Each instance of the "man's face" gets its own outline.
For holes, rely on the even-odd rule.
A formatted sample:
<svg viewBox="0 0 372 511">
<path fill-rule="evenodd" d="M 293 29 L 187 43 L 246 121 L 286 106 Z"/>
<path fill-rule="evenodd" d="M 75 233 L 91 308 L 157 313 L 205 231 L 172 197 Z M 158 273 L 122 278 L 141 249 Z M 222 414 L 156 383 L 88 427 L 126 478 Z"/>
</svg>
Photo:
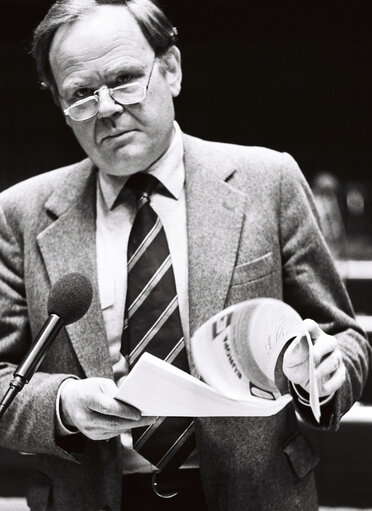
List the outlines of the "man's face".
<svg viewBox="0 0 372 511">
<path fill-rule="evenodd" d="M 98 112 L 96 116 L 85 121 L 75 121 L 68 117 L 66 119 L 83 149 L 100 170 L 112 175 L 129 175 L 146 169 L 166 151 L 171 140 L 174 115 L 173 98 L 179 94 L 181 83 L 180 55 L 177 48 L 172 47 L 161 61 L 155 58 L 154 52 L 142 33 L 137 23 L 126 8 L 122 6 L 100 6 L 80 20 L 59 28 L 53 40 L 49 54 L 51 66 L 59 92 L 63 109 L 90 95 L 104 85 L 114 87 L 137 81 L 146 85 L 152 71 L 146 97 L 141 103 L 125 106 L 121 106 L 111 98 L 107 89 L 102 90 L 99 94 Z"/>
</svg>

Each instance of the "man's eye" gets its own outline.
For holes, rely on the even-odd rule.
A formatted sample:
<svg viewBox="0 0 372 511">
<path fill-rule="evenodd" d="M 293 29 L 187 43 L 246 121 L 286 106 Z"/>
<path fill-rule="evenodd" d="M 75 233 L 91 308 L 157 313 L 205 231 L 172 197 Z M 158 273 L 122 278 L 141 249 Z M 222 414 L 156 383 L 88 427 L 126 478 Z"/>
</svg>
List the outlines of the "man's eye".
<svg viewBox="0 0 372 511">
<path fill-rule="evenodd" d="M 82 88 L 77 90 L 74 92 L 74 98 L 76 98 L 78 100 L 83 99 L 90 96 L 94 94 L 94 92 L 92 89 L 86 88 Z"/>
<path fill-rule="evenodd" d="M 115 78 L 115 85 L 117 86 L 129 83 L 135 80 L 135 76 L 130 74 L 122 74 Z"/>
</svg>

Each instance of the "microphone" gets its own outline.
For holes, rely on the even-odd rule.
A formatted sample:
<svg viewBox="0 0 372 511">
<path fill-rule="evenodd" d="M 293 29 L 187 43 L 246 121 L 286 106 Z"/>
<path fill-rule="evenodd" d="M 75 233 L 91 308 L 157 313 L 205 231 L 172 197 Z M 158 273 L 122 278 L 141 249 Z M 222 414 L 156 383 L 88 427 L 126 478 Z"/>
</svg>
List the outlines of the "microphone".
<svg viewBox="0 0 372 511">
<path fill-rule="evenodd" d="M 13 378 L 9 385 L 9 387 L 0 404 L 0 420 L 18 393 L 31 378 L 38 368 L 44 358 L 48 349 L 53 342 L 63 326 L 76 322 L 85 315 L 89 308 L 91 303 L 93 293 L 91 284 L 87 277 L 80 273 L 71 273 L 65 275 L 54 284 L 50 291 L 47 304 L 47 308 L 49 316 L 38 335 L 13 374 Z"/>
</svg>

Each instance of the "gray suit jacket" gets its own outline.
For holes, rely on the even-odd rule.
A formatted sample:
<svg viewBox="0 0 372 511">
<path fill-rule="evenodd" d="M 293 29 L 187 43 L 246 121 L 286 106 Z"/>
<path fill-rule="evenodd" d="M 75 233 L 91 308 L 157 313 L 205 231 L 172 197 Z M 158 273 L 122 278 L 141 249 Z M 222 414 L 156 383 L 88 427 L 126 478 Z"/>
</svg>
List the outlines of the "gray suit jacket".
<svg viewBox="0 0 372 511">
<path fill-rule="evenodd" d="M 31 510 L 90 511 L 102 509 L 119 510 L 121 494 L 121 452 L 118 438 L 105 442 L 85 440 L 82 452 L 76 455 L 74 446 L 55 441 L 55 401 L 59 385 L 68 375 L 113 377 L 97 290 L 95 250 L 95 171 L 89 159 L 80 163 L 32 178 L 2 193 L 0 197 L 0 396 L 5 392 L 15 366 L 46 319 L 46 301 L 51 285 L 64 274 L 75 271 L 85 273 L 93 283 L 94 295 L 92 306 L 84 318 L 62 331 L 38 371 L 9 409 L 0 425 L 0 444 L 5 447 L 38 454 L 38 462 L 28 497 Z M 351 307 L 319 230 L 310 191 L 294 160 L 288 155 L 261 148 L 253 148 L 206 142 L 185 135 L 186 198 L 189 252 L 189 292 L 191 333 L 205 320 L 228 305 L 250 298 L 266 296 L 282 299 L 291 305 L 304 317 L 312 317 L 327 333 L 337 335 L 348 371 L 346 382 L 323 413 L 321 428 L 336 428 L 342 415 L 360 395 L 367 376 L 369 353 L 368 343 L 352 317 Z M 197 437 L 202 478 L 210 509 L 214 511 L 273 510 L 315 510 L 317 503 L 312 471 L 318 459 L 300 432 L 294 411 L 296 406 L 306 422 L 313 422 L 308 410 L 294 403 L 272 418 L 206 418 L 197 421 Z"/>
</svg>

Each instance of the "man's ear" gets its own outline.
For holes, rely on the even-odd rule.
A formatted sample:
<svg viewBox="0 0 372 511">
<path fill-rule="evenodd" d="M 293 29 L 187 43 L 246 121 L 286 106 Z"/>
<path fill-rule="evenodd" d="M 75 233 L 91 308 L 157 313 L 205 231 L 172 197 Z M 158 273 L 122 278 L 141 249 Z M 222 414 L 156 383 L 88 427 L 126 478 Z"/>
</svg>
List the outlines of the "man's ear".
<svg viewBox="0 0 372 511">
<path fill-rule="evenodd" d="M 175 46 L 171 46 L 164 55 L 161 59 L 161 68 L 163 73 L 172 93 L 173 98 L 179 95 L 181 88 L 182 76 L 181 61 L 181 57 L 180 50 Z"/>
</svg>

